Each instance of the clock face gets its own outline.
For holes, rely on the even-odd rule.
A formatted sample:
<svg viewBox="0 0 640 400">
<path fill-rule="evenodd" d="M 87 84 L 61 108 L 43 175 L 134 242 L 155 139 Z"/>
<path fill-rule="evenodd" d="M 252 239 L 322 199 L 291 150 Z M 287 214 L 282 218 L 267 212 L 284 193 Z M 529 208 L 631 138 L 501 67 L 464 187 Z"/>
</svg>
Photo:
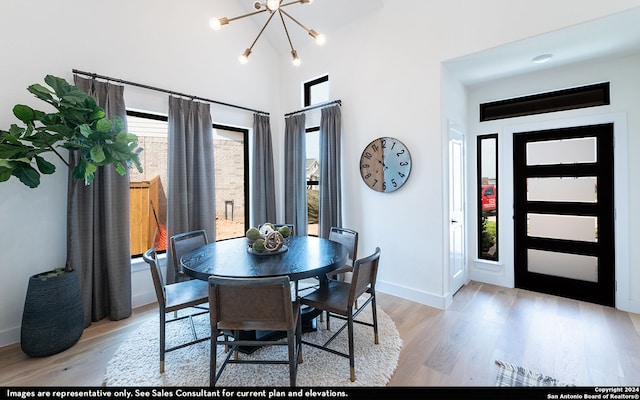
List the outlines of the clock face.
<svg viewBox="0 0 640 400">
<path fill-rule="evenodd" d="M 370 188 L 380 192 L 392 192 L 398 189 L 405 183 L 409 176 L 411 169 L 411 157 L 409 152 L 405 145 L 397 139 L 390 137 L 380 137 L 368 144 L 363 151 L 360 160 L 360 171 L 363 180 Z"/>
</svg>

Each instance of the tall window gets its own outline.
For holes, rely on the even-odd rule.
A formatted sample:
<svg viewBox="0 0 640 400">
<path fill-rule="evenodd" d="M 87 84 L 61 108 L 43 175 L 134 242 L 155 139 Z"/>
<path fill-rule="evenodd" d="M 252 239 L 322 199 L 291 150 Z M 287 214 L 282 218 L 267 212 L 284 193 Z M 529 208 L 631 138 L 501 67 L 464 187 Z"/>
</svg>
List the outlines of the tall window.
<svg viewBox="0 0 640 400">
<path fill-rule="evenodd" d="M 311 127 L 306 128 L 306 170 L 307 192 L 308 228 L 308 234 L 314 236 L 318 236 L 319 186 L 319 136 L 320 130 L 319 123 L 319 119 L 314 120 L 315 115 L 307 118 L 307 122 Z M 325 102 L 329 100 L 329 80 L 328 75 L 323 76 L 303 83 L 303 101 L 304 107 L 306 107 Z"/>
<path fill-rule="evenodd" d="M 248 130 L 214 124 L 214 151 L 215 173 L 216 221 L 216 240 L 220 240 L 244 236 L 247 229 L 248 217 L 248 185 L 249 181 L 248 154 Z"/>
<path fill-rule="evenodd" d="M 498 159 L 497 134 L 479 136 L 477 143 L 477 158 L 478 194 L 477 201 L 478 217 L 478 258 L 487 260 L 498 261 L 498 186 L 497 171 Z"/>
<path fill-rule="evenodd" d="M 144 149 L 140 158 L 143 169 L 143 174 L 134 169 L 130 170 L 130 210 L 131 256 L 138 256 L 151 247 L 155 247 L 159 251 L 166 250 L 167 239 L 166 234 L 167 189 L 168 131 L 167 116 L 128 110 L 127 115 L 128 130 L 138 136 L 139 146 Z M 248 193 L 248 130 L 213 124 L 216 195 L 216 237 L 208 240 L 219 240 L 243 236 L 246 230 Z"/>
<path fill-rule="evenodd" d="M 319 127 L 306 128 L 306 171 L 307 193 L 308 232 L 309 235 L 318 236 L 319 189 Z"/>
</svg>

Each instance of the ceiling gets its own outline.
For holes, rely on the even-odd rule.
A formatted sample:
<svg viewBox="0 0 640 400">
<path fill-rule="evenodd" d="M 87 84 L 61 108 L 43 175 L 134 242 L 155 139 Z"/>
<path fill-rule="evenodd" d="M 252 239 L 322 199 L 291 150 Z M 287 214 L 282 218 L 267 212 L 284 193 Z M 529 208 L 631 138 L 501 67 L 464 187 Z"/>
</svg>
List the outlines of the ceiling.
<svg viewBox="0 0 640 400">
<path fill-rule="evenodd" d="M 470 85 L 547 68 L 551 68 L 592 59 L 615 56 L 640 52 L 640 6 L 629 10 L 602 18 L 482 51 L 445 62 L 449 70 L 464 84 Z M 310 4 L 297 4 L 286 7 L 285 10 L 309 29 L 328 34 L 328 44 L 332 39 L 330 32 L 384 6 L 384 0 L 317 0 Z M 279 53 L 288 54 L 290 49 L 280 20 L 273 19 L 266 29 L 261 40 L 268 40 Z M 292 21 L 285 19 L 294 48 L 301 47 L 313 39 L 306 32 Z M 267 18 L 267 13 L 246 18 L 253 19 L 257 35 Z M 553 54 L 551 60 L 543 64 L 532 63 L 532 58 L 543 54 Z M 236 0 L 248 13 L 254 11 L 252 0 Z"/>
<path fill-rule="evenodd" d="M 449 69 L 463 83 L 469 85 L 535 71 L 545 68 L 552 68 L 593 59 L 624 55 L 640 52 L 640 7 L 627 11 L 547 33 L 448 61 L 445 63 Z M 554 55 L 549 61 L 541 64 L 533 63 L 533 58 L 545 54 Z"/>
</svg>

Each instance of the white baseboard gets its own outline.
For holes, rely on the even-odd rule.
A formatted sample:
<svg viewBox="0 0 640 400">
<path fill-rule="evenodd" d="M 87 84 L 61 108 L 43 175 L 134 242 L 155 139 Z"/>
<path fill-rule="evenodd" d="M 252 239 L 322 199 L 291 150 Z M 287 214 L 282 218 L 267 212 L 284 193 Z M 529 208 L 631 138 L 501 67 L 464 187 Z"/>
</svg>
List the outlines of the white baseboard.
<svg viewBox="0 0 640 400">
<path fill-rule="evenodd" d="M 417 290 L 401 286 L 378 280 L 376 283 L 376 291 L 382 292 L 409 300 L 432 307 L 444 310 L 448 305 L 447 296 L 434 295 L 430 293 L 418 291 Z"/>
</svg>

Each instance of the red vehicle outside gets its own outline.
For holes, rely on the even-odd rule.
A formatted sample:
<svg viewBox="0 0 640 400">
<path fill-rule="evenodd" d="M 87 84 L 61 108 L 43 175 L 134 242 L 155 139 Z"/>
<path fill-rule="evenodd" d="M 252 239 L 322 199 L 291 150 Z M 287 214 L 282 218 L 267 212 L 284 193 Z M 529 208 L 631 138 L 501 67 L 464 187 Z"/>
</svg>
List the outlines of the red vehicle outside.
<svg viewBox="0 0 640 400">
<path fill-rule="evenodd" d="M 495 212 L 496 208 L 497 188 L 493 185 L 482 185 L 481 191 L 482 209 L 483 212 Z"/>
</svg>

